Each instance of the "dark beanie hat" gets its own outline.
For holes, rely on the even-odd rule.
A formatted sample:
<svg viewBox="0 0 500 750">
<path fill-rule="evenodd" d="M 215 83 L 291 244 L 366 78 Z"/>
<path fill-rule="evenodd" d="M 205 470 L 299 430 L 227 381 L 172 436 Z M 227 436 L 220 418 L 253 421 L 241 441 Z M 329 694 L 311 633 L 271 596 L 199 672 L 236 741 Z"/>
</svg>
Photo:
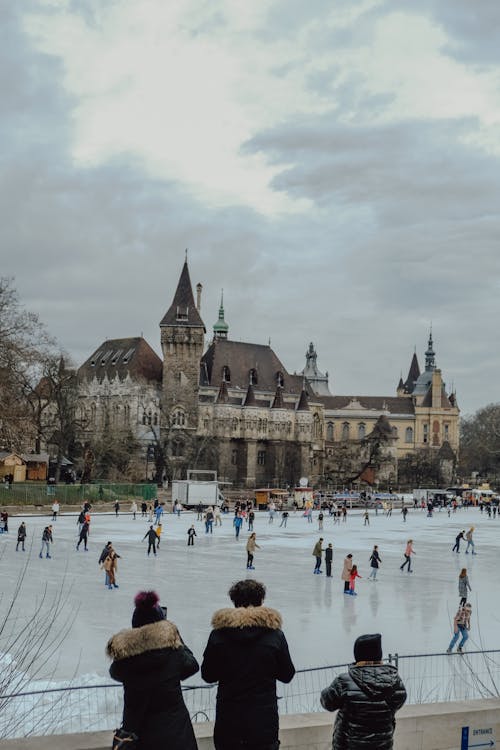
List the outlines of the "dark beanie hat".
<svg viewBox="0 0 500 750">
<path fill-rule="evenodd" d="M 163 611 L 159 605 L 159 597 L 155 591 L 141 591 L 134 597 L 135 608 L 132 619 L 132 627 L 136 628 L 166 619 Z"/>
<path fill-rule="evenodd" d="M 354 657 L 356 662 L 363 661 L 382 661 L 382 653 L 381 634 L 366 634 L 357 638 L 354 645 Z"/>
</svg>

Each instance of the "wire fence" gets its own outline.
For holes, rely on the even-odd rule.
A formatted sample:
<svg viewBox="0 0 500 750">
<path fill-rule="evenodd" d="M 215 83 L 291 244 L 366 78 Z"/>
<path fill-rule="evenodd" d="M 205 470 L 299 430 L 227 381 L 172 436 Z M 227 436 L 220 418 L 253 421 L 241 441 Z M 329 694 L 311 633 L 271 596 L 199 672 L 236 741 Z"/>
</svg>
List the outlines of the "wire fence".
<svg viewBox="0 0 500 750">
<path fill-rule="evenodd" d="M 85 501 L 96 503 L 116 502 L 138 500 L 151 500 L 156 497 L 157 489 L 155 484 L 114 483 L 96 482 L 89 484 L 63 484 L 51 485 L 32 482 L 28 483 L 13 483 L 8 490 L 4 485 L 0 485 L 0 503 L 4 505 L 51 505 L 56 498 L 61 505 L 80 505 Z"/>
<path fill-rule="evenodd" d="M 78 733 L 88 731 L 111 730 L 120 725 L 123 703 L 121 686 L 115 683 L 87 686 L 73 686 L 28 692 L 0 695 L 0 739 L 31 736 Z M 500 650 L 466 652 L 462 655 L 450 654 L 389 655 L 386 661 L 396 666 L 407 690 L 409 704 L 429 703 L 495 697 L 500 696 Z M 281 714 L 321 712 L 320 694 L 337 676 L 348 669 L 349 663 L 298 671 L 289 685 L 278 683 L 278 706 Z M 183 697 L 193 722 L 211 721 L 215 719 L 216 685 L 183 685 Z"/>
</svg>

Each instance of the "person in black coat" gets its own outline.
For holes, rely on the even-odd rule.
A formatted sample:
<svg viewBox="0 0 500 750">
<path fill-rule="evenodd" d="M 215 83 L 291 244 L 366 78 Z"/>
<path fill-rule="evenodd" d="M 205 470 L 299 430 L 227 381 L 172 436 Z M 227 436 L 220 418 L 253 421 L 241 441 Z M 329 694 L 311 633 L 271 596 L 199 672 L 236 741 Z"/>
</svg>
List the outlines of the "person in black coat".
<svg viewBox="0 0 500 750">
<path fill-rule="evenodd" d="M 392 750 L 395 725 L 395 714 L 406 701 L 407 693 L 396 667 L 382 662 L 381 634 L 362 635 L 355 641 L 354 648 L 355 664 L 349 667 L 348 673 L 340 674 L 328 688 L 324 689 L 321 694 L 321 704 L 327 711 L 338 711 L 334 726 L 332 749 L 338 750 Z"/>
<path fill-rule="evenodd" d="M 106 652 L 113 661 L 110 668 L 110 676 L 124 685 L 123 730 L 135 733 L 138 737 L 137 750 L 148 750 L 164 748 L 171 750 L 197 750 L 197 744 L 189 715 L 183 699 L 180 682 L 198 672 L 199 666 L 191 651 L 183 642 L 175 624 L 167 620 L 159 604 L 159 597 L 154 591 L 138 592 L 135 598 L 135 609 L 132 620 L 132 629 L 121 630 L 108 641 Z"/>
<path fill-rule="evenodd" d="M 276 690 L 276 680 L 286 683 L 291 681 L 296 671 L 290 657 L 286 638 L 281 629 L 282 619 L 276 610 L 262 606 L 266 591 L 264 585 L 251 579 L 234 583 L 228 593 L 235 607 L 218 610 L 212 617 L 212 629 L 204 654 L 201 670 L 202 678 L 209 683 L 218 682 L 214 743 L 216 750 L 237 750 L 240 746 L 254 750 L 278 750 L 279 723 Z"/>
</svg>

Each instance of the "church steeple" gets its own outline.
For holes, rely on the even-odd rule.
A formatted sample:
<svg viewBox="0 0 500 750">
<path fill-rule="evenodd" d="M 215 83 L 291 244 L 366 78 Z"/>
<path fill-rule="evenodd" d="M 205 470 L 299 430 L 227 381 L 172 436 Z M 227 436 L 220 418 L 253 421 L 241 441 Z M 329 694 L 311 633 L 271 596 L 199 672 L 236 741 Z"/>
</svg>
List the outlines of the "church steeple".
<svg viewBox="0 0 500 750">
<path fill-rule="evenodd" d="M 205 326 L 195 303 L 187 261 L 186 257 L 181 273 L 174 297 L 172 303 L 160 323 L 161 328 L 168 326 L 177 325 L 192 327 L 200 327 L 205 331 Z"/>
<path fill-rule="evenodd" d="M 219 309 L 218 318 L 217 322 L 213 326 L 214 335 L 214 339 L 227 339 L 228 337 L 229 325 L 225 322 L 225 317 L 223 299 L 223 289 L 221 292 L 221 300 Z"/>
<path fill-rule="evenodd" d="M 436 369 L 435 358 L 435 353 L 433 349 L 432 327 L 429 334 L 428 347 L 425 353 L 425 371 L 432 371 Z"/>
</svg>

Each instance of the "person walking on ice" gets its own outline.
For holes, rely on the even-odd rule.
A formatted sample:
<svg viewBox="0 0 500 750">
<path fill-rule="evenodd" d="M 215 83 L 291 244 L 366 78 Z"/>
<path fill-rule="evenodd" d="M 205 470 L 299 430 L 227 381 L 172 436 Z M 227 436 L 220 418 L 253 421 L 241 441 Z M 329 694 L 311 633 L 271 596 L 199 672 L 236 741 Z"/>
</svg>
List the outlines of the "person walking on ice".
<svg viewBox="0 0 500 750">
<path fill-rule="evenodd" d="M 197 536 L 196 531 L 194 525 L 193 525 L 187 530 L 188 538 L 187 546 L 194 546 L 194 537 Z"/>
<path fill-rule="evenodd" d="M 353 557 L 350 552 L 345 558 L 343 564 L 343 568 L 341 578 L 344 582 L 344 594 L 349 594 L 349 588 L 350 574 L 353 566 L 352 557 Z"/>
<path fill-rule="evenodd" d="M 147 537 L 148 541 L 148 546 L 147 555 L 149 556 L 152 549 L 154 555 L 156 556 L 156 546 L 158 538 L 153 526 L 151 525 L 149 529 L 144 536 L 142 541 L 144 541 Z"/>
<path fill-rule="evenodd" d="M 131 504 L 130 511 L 133 516 L 133 520 L 136 520 L 137 508 L 137 504 L 134 500 Z"/>
<path fill-rule="evenodd" d="M 369 512 L 367 508 L 364 512 L 364 526 L 369 525 L 370 525 L 369 514 Z"/>
<path fill-rule="evenodd" d="M 50 550 L 50 544 L 53 544 L 52 527 L 51 525 L 45 527 L 42 534 L 42 544 L 41 549 L 38 557 L 42 559 L 44 550 L 44 548 L 46 553 L 45 557 L 51 559 Z"/>
<path fill-rule="evenodd" d="M 315 566 L 313 573 L 316 574 L 321 574 L 322 572 L 320 568 L 321 566 L 322 555 L 323 551 L 322 546 L 323 538 L 320 538 L 318 542 L 314 546 L 312 554 L 315 558 L 316 561 Z"/>
<path fill-rule="evenodd" d="M 84 551 L 88 551 L 87 543 L 88 539 L 89 529 L 89 525 L 87 521 L 85 521 L 82 526 L 80 531 L 79 540 L 76 546 L 76 550 L 79 550 L 80 544 L 84 541 Z"/>
<path fill-rule="evenodd" d="M 457 653 L 463 653 L 463 646 L 469 637 L 470 623 L 472 608 L 470 604 L 465 604 L 464 606 L 460 606 L 454 618 L 454 634 L 447 649 L 446 653 L 451 654 L 456 643 L 461 635 L 461 640 L 457 648 Z"/>
<path fill-rule="evenodd" d="M 357 593 L 355 591 L 355 584 L 356 578 L 363 578 L 359 574 L 357 570 L 357 566 L 353 565 L 351 569 L 349 580 L 349 594 L 352 596 L 357 596 Z"/>
<path fill-rule="evenodd" d="M 460 541 L 464 539 L 465 535 L 465 530 L 463 530 L 456 536 L 455 541 L 455 543 L 452 549 L 452 551 L 456 551 L 457 555 L 460 551 Z"/>
<path fill-rule="evenodd" d="M 376 581 L 378 570 L 382 562 L 378 551 L 378 547 L 379 546 L 375 545 L 369 559 L 371 570 L 368 580 Z"/>
<path fill-rule="evenodd" d="M 404 554 L 405 559 L 404 563 L 400 566 L 400 570 L 403 570 L 405 566 L 408 566 L 408 573 L 412 573 L 411 566 L 411 556 L 416 554 L 413 548 L 413 539 L 408 539 L 406 547 Z"/>
<path fill-rule="evenodd" d="M 107 583 L 108 589 L 119 588 L 118 584 L 116 582 L 117 558 L 119 557 L 112 548 L 108 555 L 105 559 L 103 563 L 103 567 L 107 575 Z"/>
<path fill-rule="evenodd" d="M 57 520 L 57 517 L 60 511 L 60 505 L 58 501 L 56 499 L 52 505 L 52 520 L 55 521 Z"/>
<path fill-rule="evenodd" d="M 332 568 L 333 554 L 333 550 L 332 543 L 329 543 L 325 551 L 326 577 L 332 577 Z"/>
<path fill-rule="evenodd" d="M 25 551 L 25 541 L 27 533 L 26 532 L 26 526 L 24 520 L 20 525 L 18 529 L 16 549 L 17 552 L 20 544 L 22 545 L 22 551 Z"/>
<path fill-rule="evenodd" d="M 320 511 L 318 515 L 318 530 L 323 530 L 323 525 L 324 515 L 322 511 Z"/>
<path fill-rule="evenodd" d="M 472 590 L 469 581 L 466 568 L 463 568 L 459 575 L 458 584 L 459 596 L 461 597 L 460 602 L 460 606 L 466 605 L 467 600 L 467 592 Z"/>
<path fill-rule="evenodd" d="M 254 532 L 249 536 L 246 547 L 247 555 L 247 569 L 251 570 L 255 570 L 255 567 L 253 565 L 254 555 L 255 549 L 260 549 L 259 545 L 256 542 L 256 533 Z"/>
<path fill-rule="evenodd" d="M 243 520 L 239 512 L 235 515 L 233 522 L 233 525 L 235 529 L 235 538 L 238 540 L 241 529 L 243 521 Z"/>
<path fill-rule="evenodd" d="M 289 514 L 287 510 L 283 510 L 282 515 L 280 526 L 280 528 L 283 527 L 287 528 L 287 522 Z"/>
<path fill-rule="evenodd" d="M 469 552 L 469 547 L 472 547 L 472 555 L 476 555 L 475 549 L 475 545 L 473 539 L 473 535 L 475 528 L 476 527 L 471 527 L 467 532 L 465 538 L 467 542 L 466 553 L 467 555 Z"/>
</svg>

